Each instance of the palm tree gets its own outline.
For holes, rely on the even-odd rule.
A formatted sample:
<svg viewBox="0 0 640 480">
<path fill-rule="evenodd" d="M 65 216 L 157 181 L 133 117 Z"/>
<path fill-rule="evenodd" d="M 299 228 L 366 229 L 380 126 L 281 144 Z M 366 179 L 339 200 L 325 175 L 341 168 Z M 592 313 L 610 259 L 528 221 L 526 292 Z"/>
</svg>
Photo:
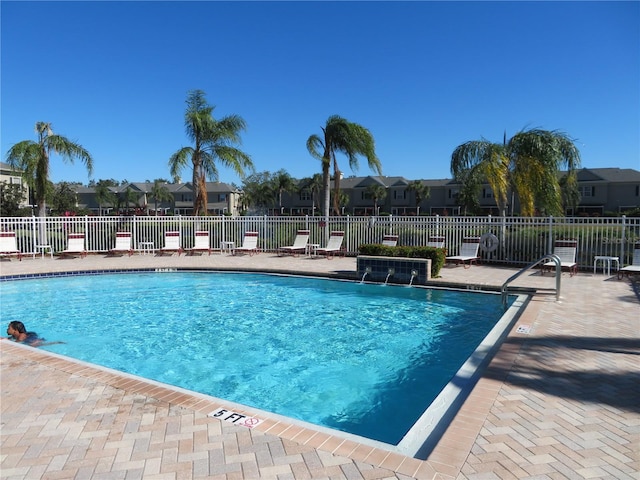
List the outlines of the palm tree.
<svg viewBox="0 0 640 480">
<path fill-rule="evenodd" d="M 471 141 L 458 146 L 451 155 L 451 170 L 454 178 L 459 179 L 463 177 L 468 181 L 479 181 L 484 178 L 492 188 L 500 212 L 505 215 L 508 191 L 511 187 L 519 197 L 522 215 L 527 216 L 535 215 L 536 206 L 550 215 L 562 215 L 562 200 L 558 177 L 559 170 L 564 167 L 568 172 L 567 182 L 569 186 L 577 182 L 576 171 L 580 164 L 580 154 L 572 139 L 562 132 L 537 129 L 518 132 L 507 143 L 505 134 L 502 144 L 492 143 L 486 140 Z"/>
<path fill-rule="evenodd" d="M 378 209 L 378 202 L 385 199 L 387 195 L 387 190 L 383 185 L 377 184 L 370 184 L 365 189 L 365 193 L 373 200 L 374 204 L 373 215 L 377 215 Z"/>
<path fill-rule="evenodd" d="M 49 180 L 50 158 L 51 152 L 60 155 L 66 161 L 73 163 L 74 159 L 80 159 L 85 165 L 90 176 L 93 170 L 93 160 L 89 152 L 80 145 L 63 136 L 54 134 L 50 123 L 44 122 L 36 122 L 35 129 L 39 141 L 25 140 L 13 145 L 7 153 L 7 163 L 13 167 L 24 172 L 23 175 L 27 183 L 33 192 L 34 198 L 38 206 L 38 217 L 46 217 L 46 198 Z"/>
<path fill-rule="evenodd" d="M 156 217 L 158 213 L 158 201 L 173 201 L 173 196 L 162 180 L 156 179 L 153 184 L 150 191 L 150 196 L 154 201 L 154 208 Z"/>
<path fill-rule="evenodd" d="M 187 136 L 194 143 L 193 147 L 183 147 L 170 157 L 169 164 L 171 174 L 175 179 L 179 177 L 179 173 L 190 161 L 193 168 L 192 183 L 196 193 L 193 205 L 193 215 L 207 214 L 207 191 L 206 186 L 207 176 L 217 182 L 218 178 L 217 160 L 227 167 L 232 168 L 239 176 L 244 177 L 246 169 L 253 170 L 253 165 L 249 156 L 233 145 L 241 143 L 240 132 L 246 130 L 246 123 L 239 115 L 230 115 L 218 120 L 213 119 L 213 111 L 215 107 L 209 105 L 206 101 L 204 92 L 200 90 L 193 90 L 188 93 L 187 102 L 187 109 L 185 113 L 185 125 Z"/>
<path fill-rule="evenodd" d="M 307 139 L 307 148 L 311 155 L 322 162 L 322 168 L 324 195 L 324 216 L 329 217 L 330 191 L 330 168 L 333 163 L 334 181 L 334 211 L 338 216 L 340 212 L 339 203 L 340 181 L 340 172 L 336 157 L 336 152 L 342 152 L 348 157 L 350 168 L 355 171 L 358 167 L 358 155 L 366 156 L 370 168 L 381 176 L 381 164 L 375 153 L 375 146 L 372 134 L 365 128 L 358 124 L 349 121 L 337 115 L 333 115 L 327 120 L 326 125 L 322 127 L 323 137 L 313 134 Z"/>
<path fill-rule="evenodd" d="M 407 191 L 415 193 L 414 194 L 416 206 L 416 214 L 419 215 L 420 209 L 420 205 L 422 201 L 430 197 L 430 187 L 424 184 L 419 180 L 415 180 L 410 182 L 406 188 Z"/>
<path fill-rule="evenodd" d="M 296 183 L 293 179 L 285 170 L 281 169 L 272 176 L 271 180 L 272 188 L 278 197 L 278 200 L 280 211 L 282 211 L 282 195 L 285 191 L 289 193 L 294 191 L 296 187 Z"/>
<path fill-rule="evenodd" d="M 113 181 L 109 180 L 99 180 L 95 185 L 95 198 L 99 205 L 99 212 L 102 216 L 102 209 L 103 205 L 108 204 L 114 207 L 117 201 L 117 195 L 112 191 L 110 187 L 114 186 Z"/>
</svg>

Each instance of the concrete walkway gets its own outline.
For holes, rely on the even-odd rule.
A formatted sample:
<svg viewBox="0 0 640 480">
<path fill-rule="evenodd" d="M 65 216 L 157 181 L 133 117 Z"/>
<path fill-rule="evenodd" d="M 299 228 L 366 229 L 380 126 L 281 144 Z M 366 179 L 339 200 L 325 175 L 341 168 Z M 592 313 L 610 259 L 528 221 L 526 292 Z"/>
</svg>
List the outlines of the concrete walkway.
<svg viewBox="0 0 640 480">
<path fill-rule="evenodd" d="M 535 295 L 431 454 L 425 461 L 363 444 L 318 429 L 306 428 L 279 416 L 268 417 L 254 430 L 206 416 L 218 407 L 240 410 L 231 403 L 140 379 L 6 341 L 0 342 L 1 427 L 0 477 L 4 479 L 134 479 L 218 478 L 223 479 L 473 479 L 640 478 L 640 303 L 637 283 L 585 271 L 574 277 L 563 274 L 561 302 L 551 295 Z M 127 268 L 201 268 L 290 272 L 355 278 L 355 258 L 278 257 L 267 252 L 253 257 L 215 254 L 191 257 L 139 255 L 110 258 L 96 254 L 83 259 L 29 258 L 0 262 L 0 276 L 59 271 L 81 271 Z M 445 267 L 433 285 L 455 285 L 465 288 L 497 288 L 517 270 L 475 266 L 471 268 Z M 514 285 L 553 288 L 555 279 L 535 272 L 525 273 Z M 16 318 L 15 313 L 2 311 L 2 324 Z M 37 301 L 37 292 L 25 302 Z"/>
</svg>

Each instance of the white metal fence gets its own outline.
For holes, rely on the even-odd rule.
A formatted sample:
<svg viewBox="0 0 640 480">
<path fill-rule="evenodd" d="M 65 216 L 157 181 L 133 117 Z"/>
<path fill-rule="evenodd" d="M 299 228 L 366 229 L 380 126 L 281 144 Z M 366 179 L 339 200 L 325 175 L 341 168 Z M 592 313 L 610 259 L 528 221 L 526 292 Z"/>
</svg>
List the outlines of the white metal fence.
<svg viewBox="0 0 640 480">
<path fill-rule="evenodd" d="M 426 245 L 430 237 L 437 235 L 445 237 L 445 245 L 450 255 L 455 255 L 464 237 L 479 237 L 486 233 L 494 234 L 500 243 L 493 252 L 481 251 L 483 262 L 493 264 L 526 265 L 553 251 L 553 241 L 557 239 L 576 239 L 578 243 L 577 260 L 581 268 L 592 268 L 595 255 L 619 256 L 621 265 L 631 263 L 634 242 L 640 241 L 640 218 L 613 217 L 609 218 L 557 217 L 472 217 L 450 216 L 400 217 L 392 216 L 364 217 L 345 216 L 324 218 L 308 216 L 294 217 L 256 216 L 233 217 L 219 216 L 197 217 L 188 216 L 152 217 L 145 216 L 115 217 L 86 216 L 82 217 L 0 217 L 0 231 L 13 231 L 17 233 L 18 249 L 26 254 L 35 253 L 37 245 L 50 245 L 55 253 L 66 249 L 68 233 L 86 233 L 86 250 L 91 253 L 103 253 L 113 248 L 117 231 L 128 231 L 132 233 L 134 249 L 140 249 L 140 242 L 152 242 L 156 249 L 164 246 L 164 232 L 173 230 L 181 232 L 181 246 L 186 249 L 193 247 L 195 230 L 207 230 L 210 234 L 212 248 L 219 248 L 222 241 L 231 241 L 240 246 L 245 231 L 259 231 L 259 246 L 262 251 L 273 252 L 280 246 L 291 245 L 298 229 L 310 230 L 310 243 L 325 245 L 330 231 L 340 230 L 345 232 L 344 243 L 348 255 L 357 255 L 359 244 L 382 243 L 383 234 L 395 234 L 399 236 L 398 245 L 411 246 Z"/>
</svg>

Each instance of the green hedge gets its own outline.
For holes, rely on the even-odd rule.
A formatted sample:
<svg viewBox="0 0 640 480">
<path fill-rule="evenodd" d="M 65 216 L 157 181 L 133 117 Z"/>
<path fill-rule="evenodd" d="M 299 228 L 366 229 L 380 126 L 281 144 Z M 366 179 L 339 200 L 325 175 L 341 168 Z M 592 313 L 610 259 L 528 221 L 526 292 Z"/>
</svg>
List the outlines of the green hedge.
<svg viewBox="0 0 640 480">
<path fill-rule="evenodd" d="M 438 278 L 440 271 L 445 264 L 446 250 L 442 248 L 438 248 L 422 246 L 415 247 L 407 246 L 387 246 L 380 244 L 363 244 L 359 246 L 358 251 L 360 255 L 412 258 L 418 258 L 431 259 L 431 278 Z"/>
</svg>

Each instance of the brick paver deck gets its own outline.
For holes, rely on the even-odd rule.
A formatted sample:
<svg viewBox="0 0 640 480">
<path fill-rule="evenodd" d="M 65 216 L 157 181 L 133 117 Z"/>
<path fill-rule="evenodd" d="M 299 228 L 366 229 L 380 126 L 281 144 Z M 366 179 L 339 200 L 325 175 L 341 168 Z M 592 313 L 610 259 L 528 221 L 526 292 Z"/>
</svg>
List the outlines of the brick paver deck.
<svg viewBox="0 0 640 480">
<path fill-rule="evenodd" d="M 640 303 L 637 283 L 584 271 L 572 278 L 563 274 L 561 302 L 549 295 L 535 295 L 432 453 L 424 461 L 362 444 L 274 417 L 252 430 L 206 416 L 216 408 L 233 404 L 119 373 L 6 341 L 0 342 L 1 426 L 0 477 L 4 479 L 132 479 L 218 478 L 223 479 L 473 479 L 640 478 Z M 355 258 L 327 260 L 304 257 L 281 258 L 271 254 L 238 257 L 215 255 L 198 257 L 165 257 L 143 256 L 107 258 L 96 254 L 83 259 L 26 259 L 0 262 L 0 275 L 118 268 L 189 267 L 291 272 L 355 277 Z M 446 267 L 435 284 L 454 284 L 465 288 L 499 286 L 516 270 L 477 266 L 468 269 Z M 554 278 L 529 271 L 514 285 L 552 287 Z M 2 323 L 19 318 L 19 313 L 2 311 Z M 30 301 L 38 301 L 36 291 Z"/>
</svg>

